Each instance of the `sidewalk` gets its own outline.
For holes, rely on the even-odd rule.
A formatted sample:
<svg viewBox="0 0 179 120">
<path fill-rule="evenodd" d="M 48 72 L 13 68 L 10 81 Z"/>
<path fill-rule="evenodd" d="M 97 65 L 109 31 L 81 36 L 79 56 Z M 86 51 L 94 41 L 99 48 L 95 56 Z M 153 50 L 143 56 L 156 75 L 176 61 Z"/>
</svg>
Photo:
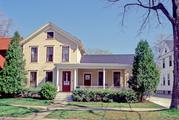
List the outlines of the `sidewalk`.
<svg viewBox="0 0 179 120">
<path fill-rule="evenodd" d="M 166 108 L 169 108 L 170 107 L 171 99 L 172 98 L 167 98 L 154 96 L 150 96 L 152 97 L 148 98 L 148 100 L 154 103 L 162 106 Z"/>
</svg>

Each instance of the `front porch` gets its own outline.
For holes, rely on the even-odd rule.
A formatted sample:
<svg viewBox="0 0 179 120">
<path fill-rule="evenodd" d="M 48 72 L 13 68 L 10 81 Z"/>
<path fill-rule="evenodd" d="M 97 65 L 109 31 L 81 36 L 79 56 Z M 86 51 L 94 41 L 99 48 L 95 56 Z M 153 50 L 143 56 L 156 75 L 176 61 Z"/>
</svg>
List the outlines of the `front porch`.
<svg viewBox="0 0 179 120">
<path fill-rule="evenodd" d="M 109 88 L 120 88 L 127 87 L 127 79 L 128 81 L 130 74 L 131 76 L 131 67 L 129 66 L 118 64 L 99 64 L 89 63 L 87 64 L 57 64 L 56 66 L 55 79 L 54 83 L 57 87 L 58 91 L 66 92 L 70 92 L 77 88 L 104 88 L 102 89 Z"/>
</svg>

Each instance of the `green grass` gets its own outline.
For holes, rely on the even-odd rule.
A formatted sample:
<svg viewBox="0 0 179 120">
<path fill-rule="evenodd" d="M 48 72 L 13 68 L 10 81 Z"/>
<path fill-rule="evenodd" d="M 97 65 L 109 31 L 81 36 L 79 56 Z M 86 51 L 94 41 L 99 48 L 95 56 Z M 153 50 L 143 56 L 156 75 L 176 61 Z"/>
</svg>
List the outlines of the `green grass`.
<svg viewBox="0 0 179 120">
<path fill-rule="evenodd" d="M 20 105 L 24 105 L 39 106 L 45 106 L 49 105 L 52 101 L 48 100 L 43 100 L 28 98 L 3 98 L 1 99 L 0 100 L 0 104 L 4 104 L 13 105 L 11 104 Z"/>
<path fill-rule="evenodd" d="M 161 108 L 161 106 L 150 102 L 138 103 L 131 103 L 129 107 L 129 104 L 127 103 L 118 103 L 114 102 L 110 103 L 98 102 L 71 102 L 66 105 L 71 106 L 76 106 L 91 107 L 106 107 L 121 108 L 128 108 L 131 106 L 133 108 Z"/>
<path fill-rule="evenodd" d="M 145 112 L 131 112 L 113 111 L 91 111 L 72 111 L 62 110 L 58 110 L 51 113 L 47 116 L 48 118 L 63 119 L 72 119 L 89 120 L 177 120 L 175 119 L 179 118 L 179 111 L 177 110 L 165 110 L 161 111 Z"/>
<path fill-rule="evenodd" d="M 0 104 L 0 117 L 22 117 L 32 114 L 34 112 L 38 112 L 38 110 L 36 109 L 21 107 L 12 106 Z"/>
</svg>

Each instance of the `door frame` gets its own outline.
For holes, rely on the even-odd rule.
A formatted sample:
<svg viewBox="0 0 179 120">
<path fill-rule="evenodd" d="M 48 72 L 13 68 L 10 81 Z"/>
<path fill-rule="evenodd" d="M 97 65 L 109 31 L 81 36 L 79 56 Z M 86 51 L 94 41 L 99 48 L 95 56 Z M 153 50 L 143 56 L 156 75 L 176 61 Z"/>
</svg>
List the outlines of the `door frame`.
<svg viewBox="0 0 179 120">
<path fill-rule="evenodd" d="M 90 74 L 91 76 L 91 85 L 89 86 L 92 86 L 92 72 L 83 72 L 83 86 L 85 86 L 85 82 L 84 75 L 86 74 Z"/>
<path fill-rule="evenodd" d="M 71 92 L 72 80 L 72 71 L 70 70 L 64 70 L 60 73 L 62 73 L 61 80 L 62 85 L 61 83 L 62 90 L 61 88 L 62 92 Z M 70 72 L 70 90 L 68 91 L 64 91 L 64 89 L 63 82 L 64 84 L 63 73 L 66 72 Z"/>
<path fill-rule="evenodd" d="M 112 82 L 114 87 L 121 87 L 121 71 L 119 70 L 113 70 L 112 73 Z M 115 72 L 119 72 L 120 73 L 120 77 L 119 86 L 115 86 L 114 83 L 114 74 Z"/>
</svg>

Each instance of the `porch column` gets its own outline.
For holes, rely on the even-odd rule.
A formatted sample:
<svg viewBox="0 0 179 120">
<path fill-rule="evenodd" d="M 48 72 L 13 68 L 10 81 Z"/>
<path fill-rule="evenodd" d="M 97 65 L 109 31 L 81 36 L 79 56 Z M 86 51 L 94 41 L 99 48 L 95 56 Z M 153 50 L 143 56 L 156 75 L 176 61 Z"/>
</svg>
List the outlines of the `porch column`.
<svg viewBox="0 0 179 120">
<path fill-rule="evenodd" d="M 59 91 L 59 69 L 57 68 L 56 81 L 57 90 Z"/>
<path fill-rule="evenodd" d="M 77 69 L 74 69 L 74 84 L 73 82 L 74 86 L 74 91 L 76 89 L 77 83 Z"/>
<path fill-rule="evenodd" d="M 106 76 L 106 72 L 105 74 L 106 71 L 104 67 L 103 69 L 103 89 L 105 89 Z"/>
</svg>

